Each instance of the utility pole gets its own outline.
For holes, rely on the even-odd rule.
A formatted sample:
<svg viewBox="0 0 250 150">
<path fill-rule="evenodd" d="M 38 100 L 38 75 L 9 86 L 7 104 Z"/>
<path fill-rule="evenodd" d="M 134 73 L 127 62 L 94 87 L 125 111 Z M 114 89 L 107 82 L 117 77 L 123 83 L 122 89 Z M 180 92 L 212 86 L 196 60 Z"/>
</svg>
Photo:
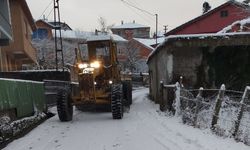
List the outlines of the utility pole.
<svg viewBox="0 0 250 150">
<path fill-rule="evenodd" d="M 156 32 L 155 37 L 156 35 L 156 46 L 158 42 L 157 43 L 158 33 L 158 14 L 155 14 L 156 18 Z"/>
<path fill-rule="evenodd" d="M 59 0 L 54 0 L 54 23 L 55 45 L 55 58 L 56 66 L 56 70 L 58 70 L 58 53 L 61 53 L 62 67 L 64 72 L 64 63 L 63 48 L 62 41 L 61 24 L 60 17 L 59 4 Z M 59 32 L 59 37 L 57 37 L 57 32 Z"/>
</svg>

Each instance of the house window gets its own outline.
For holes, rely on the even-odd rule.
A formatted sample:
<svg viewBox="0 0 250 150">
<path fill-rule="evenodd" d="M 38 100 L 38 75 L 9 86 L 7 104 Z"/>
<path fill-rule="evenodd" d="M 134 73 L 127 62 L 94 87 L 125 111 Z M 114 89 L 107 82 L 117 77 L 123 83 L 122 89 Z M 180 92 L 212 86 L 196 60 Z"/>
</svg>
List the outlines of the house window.
<svg viewBox="0 0 250 150">
<path fill-rule="evenodd" d="M 119 48 L 118 50 L 118 54 L 121 55 L 122 55 L 122 49 Z"/>
<path fill-rule="evenodd" d="M 224 18 L 228 16 L 228 11 L 226 10 L 224 10 L 220 12 L 221 19 L 222 18 Z"/>
<path fill-rule="evenodd" d="M 39 28 L 41 29 L 37 29 L 34 33 L 33 31 L 32 39 L 46 39 L 48 36 L 48 30 L 47 29 Z"/>
</svg>

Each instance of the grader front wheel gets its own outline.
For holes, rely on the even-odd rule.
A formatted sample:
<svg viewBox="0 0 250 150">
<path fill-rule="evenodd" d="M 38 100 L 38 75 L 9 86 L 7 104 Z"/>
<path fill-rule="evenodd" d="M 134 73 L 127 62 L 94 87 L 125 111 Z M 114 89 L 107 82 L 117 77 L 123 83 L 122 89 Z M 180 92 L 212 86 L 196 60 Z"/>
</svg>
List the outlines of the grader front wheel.
<svg viewBox="0 0 250 150">
<path fill-rule="evenodd" d="M 113 86 L 112 84 L 111 99 L 111 108 L 113 119 L 122 119 L 123 117 L 123 98 L 122 89 L 122 85 L 118 84 L 114 84 Z"/>
<path fill-rule="evenodd" d="M 71 99 L 70 90 L 64 89 L 62 89 L 58 92 L 57 97 L 57 108 L 59 119 L 63 122 L 70 121 L 72 120 L 73 112 L 73 107 L 71 103 Z"/>
</svg>

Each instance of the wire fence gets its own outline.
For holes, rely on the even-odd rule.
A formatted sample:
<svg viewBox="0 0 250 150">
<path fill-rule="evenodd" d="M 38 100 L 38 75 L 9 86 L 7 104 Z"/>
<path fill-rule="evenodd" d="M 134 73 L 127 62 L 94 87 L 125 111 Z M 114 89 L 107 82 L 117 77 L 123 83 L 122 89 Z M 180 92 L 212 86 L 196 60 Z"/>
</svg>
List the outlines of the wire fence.
<svg viewBox="0 0 250 150">
<path fill-rule="evenodd" d="M 233 137 L 236 141 L 240 141 L 246 143 L 244 144 L 250 145 L 250 101 L 249 99 L 250 87 L 246 87 L 244 92 L 230 90 L 226 90 L 223 84 L 220 89 L 202 89 L 204 88 L 188 90 L 183 87 L 178 83 L 174 85 L 164 85 L 162 81 L 161 83 L 160 93 L 161 97 L 160 108 L 162 111 L 169 110 L 173 110 L 176 116 L 181 117 L 184 124 L 192 125 L 197 128 L 206 129 L 210 129 L 216 134 L 220 136 L 229 137 Z M 174 100 L 171 100 L 173 96 L 174 98 Z M 171 92 L 173 95 L 171 97 Z"/>
</svg>

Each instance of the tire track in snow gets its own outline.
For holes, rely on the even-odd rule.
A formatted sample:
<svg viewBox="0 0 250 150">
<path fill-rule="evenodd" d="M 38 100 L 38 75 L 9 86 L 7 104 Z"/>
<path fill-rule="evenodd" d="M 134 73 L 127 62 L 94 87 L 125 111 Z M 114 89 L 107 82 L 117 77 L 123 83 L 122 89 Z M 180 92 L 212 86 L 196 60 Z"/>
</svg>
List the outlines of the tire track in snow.
<svg viewBox="0 0 250 150">
<path fill-rule="evenodd" d="M 166 145 L 170 145 L 176 149 L 181 150 L 186 148 L 182 146 L 184 145 L 182 144 L 180 146 L 179 142 L 182 143 L 185 143 L 185 145 L 193 147 L 196 149 L 204 149 L 204 147 L 198 143 L 197 142 L 199 141 L 195 140 L 189 139 L 180 133 L 175 131 L 174 131 L 166 125 L 164 121 L 162 121 L 162 116 L 158 113 L 157 113 L 155 109 L 146 108 L 149 106 L 147 105 L 155 105 L 150 101 L 149 101 L 145 103 L 140 103 L 142 102 L 137 100 L 143 99 L 140 96 L 140 92 L 139 90 L 136 94 L 135 92 L 135 96 L 133 100 L 137 101 L 138 103 L 135 104 L 135 110 L 142 110 L 143 107 L 145 111 L 139 111 L 134 114 L 145 124 L 149 123 L 149 121 L 152 126 L 158 126 L 158 130 L 153 132 L 157 132 L 156 133 L 152 133 L 152 136 L 154 136 L 154 140 L 159 144 L 163 146 L 163 147 L 167 149 L 170 147 Z M 141 124 L 137 124 L 137 129 L 139 129 L 141 128 Z M 170 139 L 167 135 L 170 133 L 171 133 L 171 137 Z M 178 139 L 178 142 L 177 142 L 172 139 Z M 160 125 L 161 128 L 159 128 L 159 123 Z M 162 134 L 165 133 L 166 135 Z M 145 102 L 145 97 L 144 100 Z M 159 137 L 160 135 L 160 139 Z"/>
</svg>

